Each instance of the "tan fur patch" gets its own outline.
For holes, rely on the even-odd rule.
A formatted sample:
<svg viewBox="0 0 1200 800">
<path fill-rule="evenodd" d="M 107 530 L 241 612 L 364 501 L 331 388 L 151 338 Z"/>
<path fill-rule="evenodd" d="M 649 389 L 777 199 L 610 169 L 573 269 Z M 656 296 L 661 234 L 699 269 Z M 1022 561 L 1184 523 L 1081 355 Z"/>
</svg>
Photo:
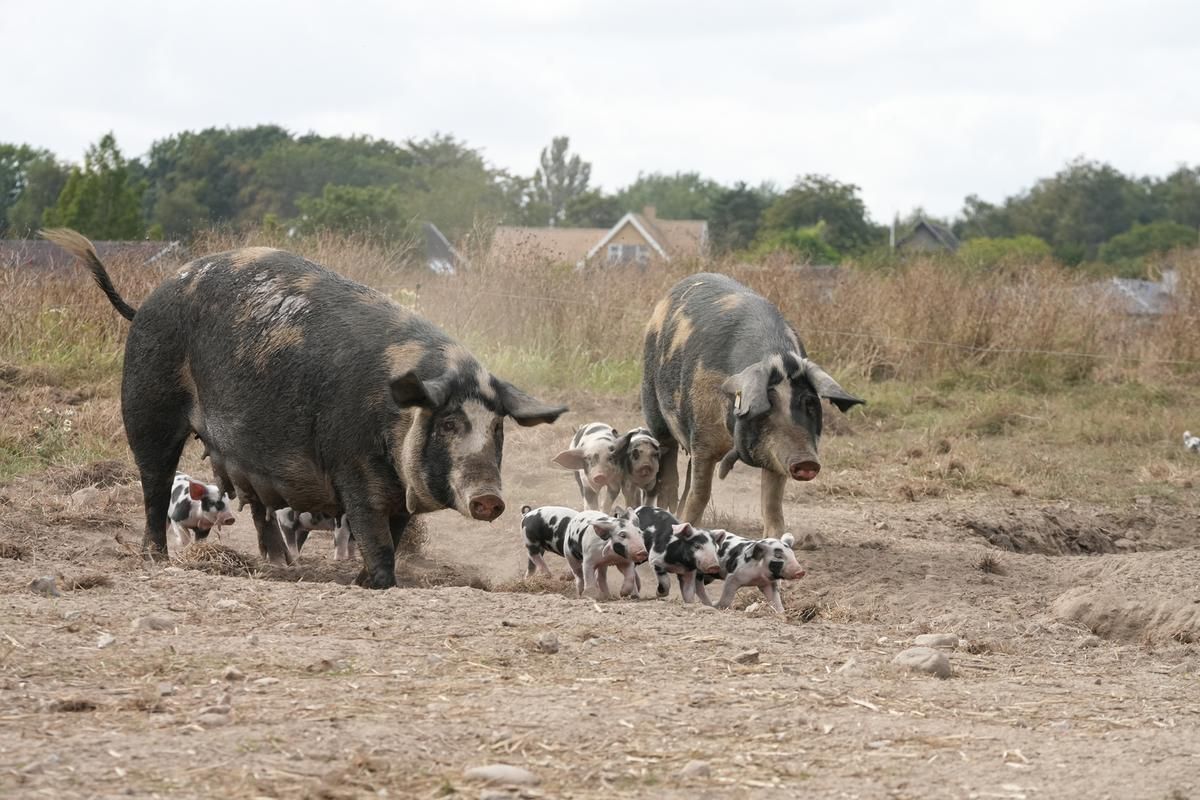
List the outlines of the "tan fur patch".
<svg viewBox="0 0 1200 800">
<path fill-rule="evenodd" d="M 251 265 L 263 258 L 271 254 L 281 252 L 275 248 L 265 247 L 246 247 L 233 252 L 230 257 L 230 267 L 233 269 L 242 269 Z"/>
<path fill-rule="evenodd" d="M 388 366 L 388 376 L 397 377 L 415 369 L 428 351 L 428 347 L 416 342 L 407 342 L 389 345 L 385 350 L 385 359 Z"/>
<path fill-rule="evenodd" d="M 462 346 L 458 344 L 452 344 L 443 349 L 443 351 L 446 361 L 446 370 L 449 372 L 467 372 L 469 367 L 474 365 L 475 360 L 471 353 Z"/>
<path fill-rule="evenodd" d="M 196 383 L 190 365 L 190 359 L 186 356 L 179 373 L 180 386 L 188 393 L 192 400 L 192 406 L 189 416 L 189 421 L 193 431 L 198 432 L 204 431 L 203 422 L 203 411 L 200 404 Z"/>
<path fill-rule="evenodd" d="M 693 331 L 693 326 L 689 317 L 682 313 L 682 308 L 676 313 L 676 320 L 669 348 L 665 351 L 664 361 L 669 360 L 675 353 L 686 345 Z"/>
<path fill-rule="evenodd" d="M 424 428 L 426 417 L 431 413 L 423 409 L 414 409 L 404 412 L 390 428 L 389 437 L 393 463 L 399 464 L 401 476 L 408 495 L 412 501 L 410 510 L 417 512 L 425 512 L 437 510 L 444 507 L 432 497 L 424 478 L 424 472 L 421 461 L 425 444 Z"/>
<path fill-rule="evenodd" d="M 317 284 L 320 280 L 321 276 L 316 273 L 309 272 L 301 275 L 294 281 L 292 282 L 290 287 L 293 292 L 298 293 L 305 294 L 311 291 Z"/>
<path fill-rule="evenodd" d="M 732 311 L 742 304 L 742 297 L 738 294 L 732 293 L 726 295 L 717 301 L 717 307 L 723 311 Z"/>
<path fill-rule="evenodd" d="M 665 297 L 657 303 L 653 310 L 651 317 L 645 329 L 645 336 L 656 335 L 660 334 L 667 317 L 670 307 L 670 297 Z"/>
<path fill-rule="evenodd" d="M 271 359 L 285 349 L 300 345 L 304 338 L 304 333 L 301 327 L 289 324 L 272 326 L 263 330 L 262 334 L 253 347 L 255 362 L 260 370 L 265 370 Z"/>
<path fill-rule="evenodd" d="M 727 375 L 697 366 L 691 385 L 691 406 L 693 421 L 693 456 L 717 459 L 721 458 L 734 444 L 725 424 L 727 402 L 726 397 L 720 389 Z"/>
</svg>

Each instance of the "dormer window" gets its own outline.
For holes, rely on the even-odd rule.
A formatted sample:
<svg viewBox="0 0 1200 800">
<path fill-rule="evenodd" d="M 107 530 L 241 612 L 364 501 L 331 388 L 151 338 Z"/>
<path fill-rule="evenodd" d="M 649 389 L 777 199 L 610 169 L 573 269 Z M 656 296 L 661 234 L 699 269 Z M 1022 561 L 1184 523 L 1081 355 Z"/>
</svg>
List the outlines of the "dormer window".
<svg viewBox="0 0 1200 800">
<path fill-rule="evenodd" d="M 631 263 L 644 264 L 648 263 L 649 257 L 649 247 L 641 244 L 609 244 L 607 262 L 611 264 Z"/>
</svg>

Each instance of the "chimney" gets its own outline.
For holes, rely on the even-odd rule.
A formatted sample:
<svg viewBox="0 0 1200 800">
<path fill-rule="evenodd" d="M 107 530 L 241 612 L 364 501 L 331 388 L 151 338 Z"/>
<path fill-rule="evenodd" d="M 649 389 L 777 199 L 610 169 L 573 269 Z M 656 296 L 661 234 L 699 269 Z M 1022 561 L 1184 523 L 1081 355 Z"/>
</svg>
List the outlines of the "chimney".
<svg viewBox="0 0 1200 800">
<path fill-rule="evenodd" d="M 652 205 L 648 205 L 643 208 L 642 215 L 648 220 L 652 222 L 656 220 L 656 207 Z"/>
</svg>

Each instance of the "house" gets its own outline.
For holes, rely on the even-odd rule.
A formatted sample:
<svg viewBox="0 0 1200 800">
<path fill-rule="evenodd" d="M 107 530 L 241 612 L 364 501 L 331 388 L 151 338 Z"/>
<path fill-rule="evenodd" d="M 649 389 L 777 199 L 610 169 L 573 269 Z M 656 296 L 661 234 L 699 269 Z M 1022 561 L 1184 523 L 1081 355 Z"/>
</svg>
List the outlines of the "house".
<svg viewBox="0 0 1200 800">
<path fill-rule="evenodd" d="M 42 272 L 74 269 L 75 260 L 73 256 L 57 245 L 41 239 L 0 240 L 0 269 L 13 269 L 36 270 Z M 167 258 L 177 263 L 184 260 L 184 249 L 179 241 L 93 241 L 97 254 L 104 263 L 120 262 L 141 265 L 150 265 Z"/>
<path fill-rule="evenodd" d="M 1178 275 L 1174 269 L 1168 269 L 1163 272 L 1161 281 L 1120 278 L 1115 277 L 1094 286 L 1099 294 L 1118 309 L 1131 316 L 1140 317 L 1160 316 L 1172 309 L 1174 295 L 1177 287 Z"/>
<path fill-rule="evenodd" d="M 645 266 L 656 261 L 668 262 L 676 258 L 701 257 L 707 252 L 707 222 L 700 220 L 666 220 L 658 218 L 654 206 L 647 206 L 640 212 L 628 212 L 611 228 L 578 228 L 497 226 L 490 251 L 495 259 L 506 260 L 538 261 L 574 264 L 578 268 L 593 265 L 635 264 Z"/>
<path fill-rule="evenodd" d="M 451 275 L 470 267 L 468 263 L 453 246 L 442 232 L 431 222 L 423 222 L 422 227 L 425 245 L 425 263 L 428 269 L 436 274 Z"/>
<path fill-rule="evenodd" d="M 916 223 L 911 232 L 895 243 L 895 248 L 898 252 L 917 253 L 948 252 L 953 253 L 958 249 L 959 242 L 952 232 L 941 226 L 922 219 Z"/>
</svg>

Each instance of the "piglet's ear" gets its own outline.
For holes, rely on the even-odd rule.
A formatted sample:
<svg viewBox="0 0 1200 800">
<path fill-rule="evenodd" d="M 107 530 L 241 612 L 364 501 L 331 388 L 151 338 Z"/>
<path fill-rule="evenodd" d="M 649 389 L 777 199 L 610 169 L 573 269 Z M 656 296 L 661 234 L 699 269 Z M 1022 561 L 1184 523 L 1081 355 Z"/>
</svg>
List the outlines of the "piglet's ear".
<svg viewBox="0 0 1200 800">
<path fill-rule="evenodd" d="M 207 488 L 204 484 L 190 480 L 189 485 L 189 495 L 192 500 L 201 500 L 207 493 Z"/>
<path fill-rule="evenodd" d="M 672 527 L 673 535 L 681 539 L 689 539 L 694 531 L 691 525 L 687 523 L 673 524 Z"/>
<path fill-rule="evenodd" d="M 783 535 L 780 540 L 786 547 L 793 548 L 795 540 L 793 535 L 790 532 Z"/>
<path fill-rule="evenodd" d="M 728 533 L 726 530 L 720 529 L 715 529 L 710 531 L 710 534 L 714 543 L 720 545 L 726 537 Z"/>
<path fill-rule="evenodd" d="M 553 463 L 564 469 L 571 470 L 583 470 L 586 466 L 586 462 L 582 449 L 575 448 L 562 451 L 552 459 Z"/>
<path fill-rule="evenodd" d="M 593 528 L 598 536 L 603 540 L 607 540 L 611 539 L 612 525 L 606 522 L 598 521 L 593 523 Z"/>
</svg>

